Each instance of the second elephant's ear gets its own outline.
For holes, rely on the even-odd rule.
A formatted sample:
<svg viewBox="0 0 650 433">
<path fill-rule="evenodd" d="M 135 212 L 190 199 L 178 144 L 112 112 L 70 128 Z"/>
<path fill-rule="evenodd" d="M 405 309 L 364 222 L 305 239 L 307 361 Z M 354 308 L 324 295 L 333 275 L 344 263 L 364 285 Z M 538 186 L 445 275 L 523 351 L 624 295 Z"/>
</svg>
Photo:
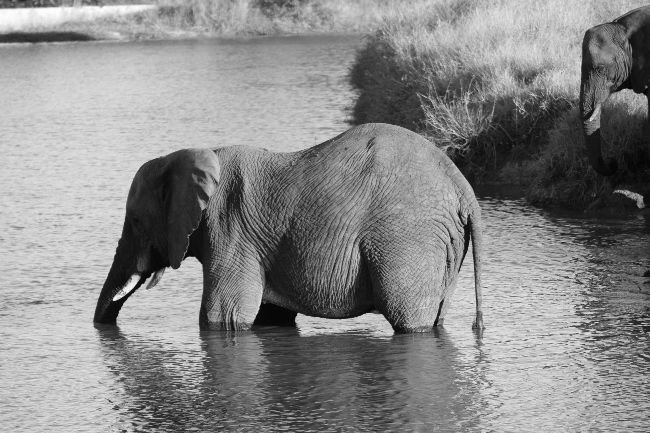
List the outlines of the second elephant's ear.
<svg viewBox="0 0 650 433">
<path fill-rule="evenodd" d="M 185 149 L 170 154 L 164 158 L 168 161 L 165 176 L 165 190 L 163 198 L 167 213 L 168 258 L 172 268 L 177 269 L 184 258 L 189 245 L 189 237 L 199 225 L 205 208 L 211 196 L 215 193 L 220 176 L 220 163 L 214 152 L 208 149 Z"/>
</svg>

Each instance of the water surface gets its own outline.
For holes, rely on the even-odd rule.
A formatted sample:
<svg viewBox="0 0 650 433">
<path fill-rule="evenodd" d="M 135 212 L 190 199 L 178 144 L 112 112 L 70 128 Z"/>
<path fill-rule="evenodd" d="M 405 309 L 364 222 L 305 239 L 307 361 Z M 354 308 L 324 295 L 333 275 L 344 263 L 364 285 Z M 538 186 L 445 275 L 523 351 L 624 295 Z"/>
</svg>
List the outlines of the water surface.
<svg viewBox="0 0 650 433">
<path fill-rule="evenodd" d="M 200 265 L 189 259 L 178 271 L 168 271 L 156 289 L 138 291 L 126 304 L 115 327 L 93 327 L 92 320 L 96 299 L 113 257 L 122 222 L 125 200 L 133 174 L 144 161 L 183 147 L 210 147 L 245 144 L 286 151 L 319 143 L 345 130 L 353 95 L 345 78 L 360 39 L 347 37 L 294 37 L 243 41 L 198 41 L 1 46 L 0 204 L 0 426 L 8 431 L 461 431 L 647 431 L 650 408 L 650 297 L 639 292 L 647 283 L 640 275 L 650 267 L 650 221 L 647 216 L 601 219 L 540 211 L 517 199 L 486 195 L 480 198 L 485 220 L 484 299 L 486 330 L 481 340 L 472 333 L 473 299 L 471 258 L 466 263 L 444 328 L 427 335 L 395 335 L 382 316 L 371 314 L 348 320 L 326 320 L 299 316 L 297 330 L 273 328 L 245 333 L 199 332 L 198 323 L 201 283 Z"/>
</svg>

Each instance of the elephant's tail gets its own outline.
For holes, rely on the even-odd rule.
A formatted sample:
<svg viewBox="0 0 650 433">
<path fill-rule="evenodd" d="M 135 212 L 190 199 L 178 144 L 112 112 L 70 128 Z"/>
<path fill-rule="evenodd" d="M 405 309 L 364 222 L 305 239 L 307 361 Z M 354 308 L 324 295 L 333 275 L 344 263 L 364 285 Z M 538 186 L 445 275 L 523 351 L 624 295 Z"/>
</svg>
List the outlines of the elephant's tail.
<svg viewBox="0 0 650 433">
<path fill-rule="evenodd" d="M 473 210 L 470 214 L 468 220 L 472 245 L 474 268 L 475 289 L 476 307 L 476 316 L 472 327 L 476 330 L 480 330 L 484 329 L 482 310 L 481 266 L 481 259 L 483 247 L 483 239 L 481 213 L 477 202 Z"/>
</svg>

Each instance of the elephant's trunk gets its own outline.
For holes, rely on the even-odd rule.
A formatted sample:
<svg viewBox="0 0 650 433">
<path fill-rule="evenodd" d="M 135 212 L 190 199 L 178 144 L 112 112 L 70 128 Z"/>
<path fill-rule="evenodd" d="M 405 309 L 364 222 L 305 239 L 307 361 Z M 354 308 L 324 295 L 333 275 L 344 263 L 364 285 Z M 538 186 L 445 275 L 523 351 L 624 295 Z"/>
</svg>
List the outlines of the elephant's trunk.
<svg viewBox="0 0 650 433">
<path fill-rule="evenodd" d="M 126 250 L 128 249 L 122 239 L 118 246 L 112 266 L 105 281 L 98 299 L 94 316 L 94 322 L 101 323 L 115 323 L 120 310 L 127 298 L 141 286 L 145 279 L 141 274 L 137 273 L 131 261 L 125 260 Z"/>
<path fill-rule="evenodd" d="M 595 171 L 604 176 L 609 176 L 613 174 L 617 171 L 617 165 L 615 159 L 609 159 L 606 163 L 602 156 L 602 140 L 600 132 L 601 109 L 603 102 L 610 96 L 605 83 L 601 83 L 602 79 L 599 80 L 583 73 L 580 96 L 580 106 L 583 129 L 587 154 L 590 164 Z"/>
<path fill-rule="evenodd" d="M 615 159 L 610 158 L 606 163 L 602 156 L 602 140 L 600 132 L 600 109 L 598 112 L 583 121 L 583 129 L 587 153 L 590 164 L 596 172 L 604 176 L 609 176 L 614 174 L 617 170 L 617 164 Z"/>
</svg>

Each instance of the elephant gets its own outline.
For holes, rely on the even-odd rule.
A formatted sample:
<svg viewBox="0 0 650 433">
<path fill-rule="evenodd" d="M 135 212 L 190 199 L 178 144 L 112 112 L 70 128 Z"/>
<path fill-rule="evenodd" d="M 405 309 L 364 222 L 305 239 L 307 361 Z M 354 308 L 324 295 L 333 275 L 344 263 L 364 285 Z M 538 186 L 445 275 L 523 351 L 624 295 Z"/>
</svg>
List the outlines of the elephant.
<svg viewBox="0 0 650 433">
<path fill-rule="evenodd" d="M 601 24 L 587 30 L 584 36 L 582 47 L 581 82 L 580 89 L 580 111 L 589 162 L 596 172 L 608 177 L 617 171 L 616 159 L 610 158 L 606 163 L 603 158 L 601 149 L 602 141 L 600 131 L 601 106 L 612 93 L 625 89 L 631 89 L 637 93 L 646 95 L 650 109 L 650 94 L 648 90 L 650 79 L 650 5 L 635 9 L 608 23 Z"/>
<path fill-rule="evenodd" d="M 482 224 L 480 208 L 470 184 L 443 151 L 422 136 L 400 127 L 386 124 L 366 124 L 355 127 L 316 146 L 287 154 L 247 146 L 183 149 L 144 163 L 134 176 L 127 198 L 124 224 L 113 262 L 97 300 L 94 322 L 114 324 L 124 302 L 149 278 L 148 287 L 156 285 L 167 266 L 176 270 L 186 257 L 196 257 L 203 267 L 203 290 L 198 322 L 201 329 L 248 330 L 254 325 L 295 325 L 296 313 L 325 318 L 350 318 L 369 312 L 381 312 L 397 333 L 427 332 L 443 322 L 461 265 L 472 241 L 476 308 L 473 329 L 483 330 L 481 279 Z"/>
</svg>

